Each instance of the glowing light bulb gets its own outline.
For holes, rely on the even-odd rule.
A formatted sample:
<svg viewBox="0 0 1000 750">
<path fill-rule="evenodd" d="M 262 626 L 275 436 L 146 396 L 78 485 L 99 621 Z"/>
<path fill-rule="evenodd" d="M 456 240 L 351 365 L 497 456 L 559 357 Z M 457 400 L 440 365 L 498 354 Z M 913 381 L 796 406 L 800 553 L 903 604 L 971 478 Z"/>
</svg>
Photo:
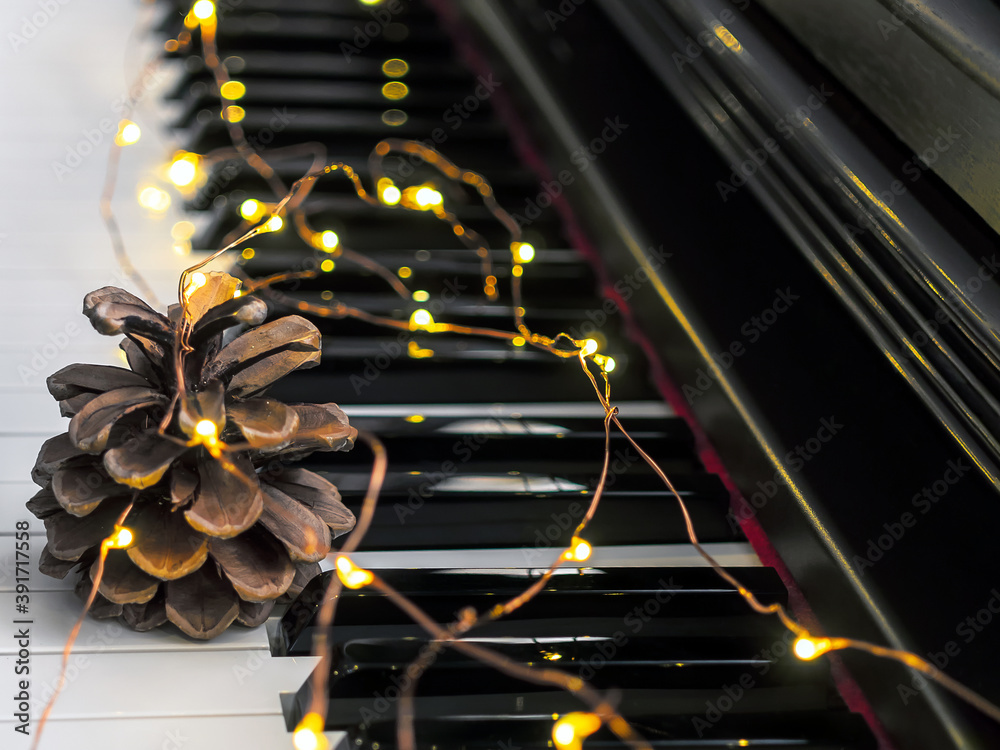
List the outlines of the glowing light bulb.
<svg viewBox="0 0 1000 750">
<path fill-rule="evenodd" d="M 159 188 L 151 186 L 147 186 L 140 191 L 138 198 L 140 205 L 154 212 L 159 213 L 165 212 L 169 208 L 171 201 L 170 195 Z"/>
<path fill-rule="evenodd" d="M 197 177 L 200 158 L 198 155 L 190 153 L 183 153 L 174 159 L 168 169 L 168 177 L 177 187 L 184 187 L 192 184 Z"/>
<path fill-rule="evenodd" d="M 601 725 L 600 717 L 592 713 L 574 712 L 564 716 L 555 723 L 552 734 L 554 743 L 558 750 L 579 750 L 582 746 L 582 740 L 599 729 Z"/>
<path fill-rule="evenodd" d="M 419 309 L 414 311 L 410 319 L 410 330 L 426 329 L 434 324 L 433 318 L 430 312 L 425 309 Z"/>
<path fill-rule="evenodd" d="M 413 292 L 412 299 L 417 302 L 424 302 L 428 301 L 430 297 L 429 293 L 425 290 L 418 290 Z"/>
<path fill-rule="evenodd" d="M 234 124 L 241 121 L 245 118 L 245 110 L 241 107 L 237 105 L 228 105 L 221 113 L 223 119 Z"/>
<path fill-rule="evenodd" d="M 357 567 L 347 556 L 341 555 L 336 558 L 335 564 L 338 576 L 344 585 L 349 588 L 354 589 L 360 588 L 371 583 L 374 579 L 374 575 L 370 571 Z"/>
<path fill-rule="evenodd" d="M 339 243 L 339 238 L 337 234 L 329 229 L 321 233 L 320 238 L 320 243 L 325 251 L 330 251 L 336 249 Z"/>
<path fill-rule="evenodd" d="M 322 732 L 324 723 L 322 717 L 314 712 L 308 712 L 293 732 L 293 745 L 296 750 L 326 750 L 328 743 Z"/>
<path fill-rule="evenodd" d="M 598 347 L 598 342 L 593 339 L 587 339 L 583 342 L 582 351 L 583 356 L 588 356 L 593 354 L 597 351 Z"/>
<path fill-rule="evenodd" d="M 800 659 L 806 661 L 814 659 L 820 656 L 830 650 L 831 644 L 830 640 L 826 638 L 815 639 L 807 635 L 797 639 L 793 645 L 793 650 L 796 656 Z"/>
<path fill-rule="evenodd" d="M 607 357 L 604 363 L 604 370 L 609 373 L 615 370 L 616 366 L 616 361 L 611 357 Z"/>
<path fill-rule="evenodd" d="M 220 89 L 220 92 L 223 98 L 233 101 L 240 99 L 246 94 L 246 87 L 241 81 L 231 80 L 223 84 Z"/>
<path fill-rule="evenodd" d="M 192 8 L 193 15 L 200 21 L 208 21 L 215 13 L 215 4 L 209 0 L 198 0 Z"/>
<path fill-rule="evenodd" d="M 586 541 L 581 538 L 574 536 L 571 541 L 569 549 L 564 552 L 564 560 L 582 562 L 590 558 L 592 551 L 592 546 Z"/>
<path fill-rule="evenodd" d="M 246 221 L 256 221 L 263 216 L 266 209 L 260 201 L 251 198 L 244 201 L 240 207 L 240 214 Z"/>
<path fill-rule="evenodd" d="M 391 185 L 384 188 L 381 193 L 381 201 L 387 205 L 397 205 L 400 201 L 402 196 L 401 192 L 396 186 Z"/>
<path fill-rule="evenodd" d="M 206 419 L 202 419 L 195 425 L 195 433 L 202 437 L 213 437 L 217 435 L 217 426 L 213 421 Z"/>
<path fill-rule="evenodd" d="M 524 264 L 531 262 L 535 256 L 535 249 L 531 244 L 522 242 L 523 243 L 517 243 L 513 249 L 516 262 Z"/>
<path fill-rule="evenodd" d="M 280 216 L 274 215 L 266 222 L 265 227 L 269 232 L 276 232 L 282 229 L 284 223 Z"/>
<path fill-rule="evenodd" d="M 119 122 L 118 132 L 115 138 L 115 143 L 120 146 L 124 146 L 134 144 L 140 139 L 141 133 L 140 127 L 135 123 L 126 119 L 124 119 Z"/>
<path fill-rule="evenodd" d="M 424 187 L 419 189 L 414 196 L 416 203 L 422 208 L 440 204 L 444 201 L 442 195 L 437 191 L 431 188 Z"/>
<path fill-rule="evenodd" d="M 108 549 L 122 549 L 128 547 L 132 542 L 134 538 L 133 534 L 127 527 L 116 526 L 113 534 L 103 541 L 105 545 Z"/>
<path fill-rule="evenodd" d="M 382 66 L 382 71 L 387 77 L 398 78 L 406 75 L 409 69 L 408 63 L 404 60 L 397 58 L 393 58 L 385 61 Z"/>
</svg>

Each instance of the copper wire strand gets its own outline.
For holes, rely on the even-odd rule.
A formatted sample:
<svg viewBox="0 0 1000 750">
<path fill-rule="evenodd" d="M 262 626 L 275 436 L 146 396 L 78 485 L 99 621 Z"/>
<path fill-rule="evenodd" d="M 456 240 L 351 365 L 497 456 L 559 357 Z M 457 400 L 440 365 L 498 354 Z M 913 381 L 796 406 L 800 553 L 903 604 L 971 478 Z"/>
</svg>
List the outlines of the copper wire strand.
<svg viewBox="0 0 1000 750">
<path fill-rule="evenodd" d="M 309 712 L 321 716 L 325 722 L 327 687 L 332 658 L 332 645 L 328 639 L 331 632 L 336 611 L 336 606 L 344 586 L 335 570 L 323 595 L 323 602 L 317 616 L 317 627 L 313 637 L 312 654 L 321 660 L 311 676 L 312 690 Z M 358 438 L 368 445 L 373 454 L 373 463 L 368 486 L 355 527 L 337 554 L 348 555 L 356 550 L 370 527 L 388 467 L 387 453 L 384 444 L 373 433 L 358 429 Z"/>
<path fill-rule="evenodd" d="M 610 418 L 633 447 L 663 482 L 677 503 L 683 515 L 689 542 L 720 577 L 734 587 L 754 611 L 764 615 L 776 615 L 785 627 L 799 638 L 813 638 L 808 631 L 791 617 L 781 604 L 764 605 L 734 576 L 727 571 L 699 542 L 686 504 L 665 472 L 639 445 L 626 430 L 616 415 L 611 414 Z M 893 660 L 917 670 L 924 674 L 995 721 L 1000 722 L 1000 708 L 966 686 L 942 672 L 923 658 L 910 651 L 893 649 L 850 638 L 820 638 L 819 642 L 822 652 L 851 649 L 861 651 L 877 657 Z M 603 405 L 608 409 L 608 401 L 598 386 L 593 374 L 581 358 L 584 369 Z"/>
<path fill-rule="evenodd" d="M 121 230 L 112 206 L 112 202 L 118 179 L 121 155 L 123 147 L 114 138 L 110 147 L 105 173 L 105 178 L 99 203 L 99 210 L 109 236 L 116 261 L 121 269 L 136 285 L 144 298 L 148 300 L 153 307 L 160 307 L 157 296 L 144 277 L 133 264 L 127 252 Z M 139 82 L 159 67 L 163 61 L 162 52 L 143 67 L 142 73 L 135 78 L 136 83 L 130 88 L 126 106 L 121 113 L 121 118 L 128 118 L 132 112 L 133 93 L 139 86 Z"/>
<path fill-rule="evenodd" d="M 478 616 L 468 610 L 463 610 L 460 617 L 447 628 L 451 636 L 448 640 L 453 640 L 479 624 L 494 621 L 508 615 L 531 600 L 541 591 L 557 570 L 566 560 L 565 554 L 570 548 L 566 547 L 557 557 L 544 574 L 522 593 Z M 445 646 L 444 641 L 436 641 L 428 652 L 420 654 L 404 671 L 411 678 L 405 689 L 401 691 L 398 713 L 397 738 L 400 750 L 415 750 L 413 697 L 420 678 L 433 663 L 436 656 Z M 602 470 L 590 504 L 583 518 L 574 530 L 573 537 L 579 536 L 595 514 L 606 486 L 610 460 L 610 422 L 612 415 L 617 414 L 617 406 L 608 410 L 604 419 L 605 441 Z"/>
<path fill-rule="evenodd" d="M 64 688 L 71 654 L 82 625 L 96 598 L 104 572 L 105 563 L 110 547 L 110 540 L 114 537 L 109 537 L 102 541 L 97 562 L 97 569 L 93 578 L 90 592 L 82 610 L 70 632 L 62 652 L 62 658 L 60 670 L 53 693 L 47 703 L 39 720 L 31 750 L 37 750 L 45 727 L 58 697 Z M 132 509 L 139 494 L 138 490 L 133 493 L 132 498 L 128 505 L 118 517 L 114 525 L 115 533 L 119 529 Z"/>
<path fill-rule="evenodd" d="M 568 691 L 587 705 L 616 736 L 635 750 L 652 750 L 650 746 L 600 693 L 581 678 L 556 669 L 532 667 L 514 661 L 485 647 L 460 639 L 454 640 L 450 638 L 448 630 L 435 622 L 419 607 L 375 574 L 371 585 L 381 591 L 397 606 L 436 639 L 457 650 L 512 677 L 536 684 L 558 687 Z"/>
</svg>

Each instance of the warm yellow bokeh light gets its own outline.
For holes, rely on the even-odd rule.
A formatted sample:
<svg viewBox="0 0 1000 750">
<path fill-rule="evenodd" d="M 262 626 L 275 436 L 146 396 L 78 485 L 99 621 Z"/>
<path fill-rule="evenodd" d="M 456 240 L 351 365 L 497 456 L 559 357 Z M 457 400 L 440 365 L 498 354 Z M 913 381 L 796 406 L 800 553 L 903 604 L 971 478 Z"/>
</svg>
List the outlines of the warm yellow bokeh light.
<svg viewBox="0 0 1000 750">
<path fill-rule="evenodd" d="M 153 186 L 148 186 L 141 189 L 138 196 L 138 200 L 141 206 L 155 212 L 160 213 L 164 212 L 169 208 L 171 201 L 170 195 L 163 190 Z"/>
<path fill-rule="evenodd" d="M 824 654 L 831 649 L 831 641 L 827 638 L 816 639 L 806 635 L 797 639 L 793 645 L 793 651 L 798 658 L 805 661 L 814 659 Z"/>
<path fill-rule="evenodd" d="M 412 295 L 412 299 L 417 302 L 424 302 L 428 301 L 430 297 L 429 293 L 425 290 L 415 290 Z"/>
<path fill-rule="evenodd" d="M 390 185 L 383 188 L 381 192 L 381 201 L 387 205 L 395 205 L 399 203 L 402 195 L 400 190 L 395 185 Z"/>
<path fill-rule="evenodd" d="M 141 133 L 140 127 L 135 123 L 128 119 L 122 119 L 119 123 L 118 131 L 115 138 L 115 143 L 120 146 L 124 146 L 134 144 L 140 139 Z"/>
<path fill-rule="evenodd" d="M 328 742 L 322 733 L 324 726 L 323 718 L 315 712 L 309 712 L 303 718 L 294 731 L 292 739 L 295 750 L 327 750 Z"/>
<path fill-rule="evenodd" d="M 175 223 L 171 229 L 171 237 L 176 240 L 189 240 L 194 234 L 196 229 L 194 223 L 184 220 Z"/>
<path fill-rule="evenodd" d="M 335 269 L 335 264 L 333 260 L 329 259 L 324 259 L 320 264 L 320 269 L 324 272 L 331 272 Z"/>
<path fill-rule="evenodd" d="M 555 723 L 552 734 L 555 747 L 559 750 L 580 750 L 582 746 L 582 740 L 597 731 L 601 725 L 600 717 L 592 713 L 574 712 L 564 716 Z"/>
<path fill-rule="evenodd" d="M 588 560 L 592 553 L 592 546 L 584 539 L 574 536 L 572 539 L 568 549 L 564 552 L 564 559 L 571 561 L 582 562 Z"/>
<path fill-rule="evenodd" d="M 122 549 L 127 547 L 134 541 L 134 535 L 128 528 L 116 526 L 114 533 L 105 540 L 105 546 L 110 549 Z"/>
<path fill-rule="evenodd" d="M 426 309 L 418 309 L 411 315 L 410 322 L 410 326 L 411 330 L 415 330 L 419 328 L 425 328 L 434 324 L 432 314 Z"/>
<path fill-rule="evenodd" d="M 229 122 L 234 123 L 242 121 L 246 114 L 244 109 L 236 104 L 225 107 L 222 113 L 222 118 Z"/>
<path fill-rule="evenodd" d="M 406 279 L 412 277 L 412 268 L 405 266 L 398 268 L 397 275 L 402 279 Z"/>
<path fill-rule="evenodd" d="M 404 83 L 400 81 L 391 81 L 384 84 L 382 88 L 382 95 L 389 100 L 399 100 L 405 98 L 409 92 L 409 87 Z"/>
<path fill-rule="evenodd" d="M 246 94 L 246 87 L 241 81 L 231 80 L 223 84 L 220 89 L 220 92 L 223 98 L 233 101 L 240 99 Z"/>
<path fill-rule="evenodd" d="M 216 436 L 218 430 L 217 425 L 212 421 L 207 419 L 203 419 L 196 424 L 195 429 L 196 434 L 203 437 Z"/>
<path fill-rule="evenodd" d="M 196 154 L 190 153 L 183 153 L 174 158 L 168 169 L 168 177 L 177 187 L 185 187 L 191 185 L 196 179 L 198 175 L 198 166 L 201 158 Z"/>
<path fill-rule="evenodd" d="M 417 190 L 414 198 L 419 207 L 429 207 L 435 205 L 439 205 L 443 202 L 443 198 L 440 192 L 432 188 L 424 187 Z"/>
<path fill-rule="evenodd" d="M 398 78 L 406 75 L 409 69 L 408 63 L 404 60 L 397 58 L 393 58 L 385 61 L 382 66 L 382 71 L 387 77 Z"/>
<path fill-rule="evenodd" d="M 524 264 L 531 262 L 535 256 L 535 248 L 529 243 L 524 242 L 520 243 L 516 243 L 513 249 L 514 255 L 516 262 Z"/>
<path fill-rule="evenodd" d="M 262 217 L 266 210 L 265 206 L 257 200 L 252 198 L 244 201 L 240 207 L 240 214 L 245 220 L 253 222 L 258 220 Z"/>
<path fill-rule="evenodd" d="M 192 8 L 193 15 L 200 21 L 205 21 L 211 18 L 215 13 L 215 4 L 210 0 L 198 0 Z"/>
<path fill-rule="evenodd" d="M 371 583 L 374 579 L 374 575 L 370 571 L 357 567 L 347 556 L 341 555 L 336 558 L 335 564 L 338 576 L 345 586 L 353 589 L 360 588 Z"/>
<path fill-rule="evenodd" d="M 337 234 L 329 229 L 321 233 L 320 238 L 320 242 L 323 248 L 324 249 L 330 251 L 336 249 L 339 243 L 339 238 Z"/>
</svg>

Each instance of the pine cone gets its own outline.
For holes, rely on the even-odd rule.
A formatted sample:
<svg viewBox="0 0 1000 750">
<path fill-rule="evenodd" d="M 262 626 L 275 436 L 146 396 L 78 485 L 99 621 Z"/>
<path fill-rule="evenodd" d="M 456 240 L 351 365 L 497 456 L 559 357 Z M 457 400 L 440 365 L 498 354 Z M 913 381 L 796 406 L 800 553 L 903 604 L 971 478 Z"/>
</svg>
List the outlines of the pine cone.
<svg viewBox="0 0 1000 750">
<path fill-rule="evenodd" d="M 316 365 L 320 357 L 320 332 L 301 316 L 280 317 L 265 324 L 267 305 L 255 296 L 233 296 L 240 282 L 224 273 L 197 275 L 202 285 L 186 291 L 184 308 L 174 305 L 166 318 L 126 291 L 108 286 L 86 295 L 83 312 L 102 335 L 125 335 L 121 345 L 131 369 L 89 364 L 71 364 L 47 378 L 48 389 L 70 421 L 69 431 L 43 443 L 32 476 L 42 488 L 26 506 L 46 524 L 47 542 L 39 564 L 43 573 L 62 578 L 77 565 L 84 571 L 77 592 L 88 593 L 101 542 L 114 531 L 115 521 L 134 496 L 136 501 L 124 524 L 134 535 L 134 543 L 125 550 L 110 550 L 93 615 L 105 618 L 121 615 L 131 628 L 146 631 L 169 621 L 193 638 L 213 638 L 235 621 L 250 627 L 264 622 L 279 596 L 296 594 L 318 570 L 318 563 L 331 551 L 331 539 L 352 529 L 356 520 L 333 485 L 315 473 L 288 467 L 278 459 L 298 458 L 316 450 L 350 450 L 357 434 L 336 404 L 286 404 L 261 396 L 268 386 L 291 371 Z M 179 341 L 183 357 L 174 358 Z"/>
</svg>

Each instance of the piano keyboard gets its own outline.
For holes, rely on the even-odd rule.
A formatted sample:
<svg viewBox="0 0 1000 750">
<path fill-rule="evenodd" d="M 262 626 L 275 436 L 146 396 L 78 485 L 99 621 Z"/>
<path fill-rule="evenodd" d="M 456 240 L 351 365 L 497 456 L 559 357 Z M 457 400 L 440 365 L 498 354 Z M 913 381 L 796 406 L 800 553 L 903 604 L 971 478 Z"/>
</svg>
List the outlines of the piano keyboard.
<svg viewBox="0 0 1000 750">
<path fill-rule="evenodd" d="M 272 391 L 278 399 L 338 401 L 356 425 L 376 431 L 389 445 L 390 471 L 374 526 L 354 561 L 379 570 L 446 622 L 465 603 L 482 608 L 545 568 L 572 530 L 595 485 L 603 450 L 602 409 L 576 366 L 530 350 L 469 338 L 389 332 L 350 321 L 325 321 L 322 366 L 289 378 Z M 7 80 L 8 113 L 0 121 L 7 174 L 3 252 L 9 273 L 0 391 L 6 418 L 0 432 L 0 683 L 9 708 L 0 712 L 3 747 L 28 748 L 58 672 L 61 650 L 81 606 L 70 580 L 53 580 L 36 571 L 45 529 L 23 506 L 35 490 L 28 475 L 41 441 L 67 427 L 44 387 L 45 376 L 74 361 L 120 364 L 114 342 L 93 332 L 79 311 L 84 293 L 107 283 L 135 289 L 118 271 L 96 209 L 111 135 L 100 129 L 146 53 L 181 25 L 166 3 L 141 11 L 122 0 L 100 6 L 57 5 L 41 26 L 42 3 L 17 2 L 5 29 L 26 39 L 8 54 L 29 74 Z M 663 609 L 595 679 L 601 688 L 624 687 L 622 705 L 661 747 L 875 747 L 862 722 L 841 708 L 824 663 L 795 663 L 775 623 L 751 616 L 686 543 L 677 507 L 639 457 L 616 437 L 607 494 L 588 533 L 595 553 L 578 575 L 568 570 L 523 614 L 475 633 L 520 662 L 536 662 L 541 649 L 564 656 L 567 670 L 591 663 L 615 628 L 670 585 Z M 367 151 L 382 137 L 424 138 L 443 127 L 445 155 L 491 178 L 501 203 L 516 209 L 538 193 L 535 177 L 518 162 L 476 79 L 459 66 L 429 10 L 390 1 L 388 17 L 351 0 L 273 2 L 244 0 L 223 15 L 218 42 L 234 76 L 246 83 L 247 133 L 272 136 L 263 153 L 309 140 L 327 144 L 329 156 L 364 168 Z M 138 635 L 113 620 L 85 620 L 70 662 L 69 679 L 46 728 L 41 748 L 286 748 L 314 661 L 308 654 L 309 611 L 297 604 L 259 629 L 233 628 L 211 642 L 193 642 L 171 627 Z M 170 227 L 182 218 L 196 223 L 195 248 L 214 248 L 237 223 L 237 209 L 246 197 L 269 198 L 258 178 L 234 163 L 221 165 L 195 199 L 151 218 L 135 204 L 137 186 L 163 181 L 157 171 L 175 147 L 200 152 L 226 144 L 206 72 L 192 58 L 169 61 L 142 95 L 136 115 L 144 138 L 124 151 L 116 205 L 129 252 L 165 304 L 175 294 L 176 274 L 198 257 L 173 254 Z M 478 261 L 433 219 L 366 207 L 335 177 L 318 182 L 310 200 L 312 226 L 336 230 L 345 244 L 391 268 L 410 267 L 409 287 L 445 304 L 437 319 L 510 328 L 509 302 L 482 303 Z M 727 519 L 728 496 L 719 478 L 703 471 L 689 430 L 646 382 L 646 363 L 613 320 L 593 335 L 619 364 L 611 384 L 624 423 L 673 477 L 710 552 L 769 600 L 784 600 L 784 589 Z M 546 747 L 552 714 L 576 709 L 568 697 L 529 690 L 448 653 L 428 675 L 416 709 L 420 747 Z M 334 684 L 327 737 L 334 747 L 393 748 L 392 710 L 363 729 L 352 714 L 408 661 L 421 634 L 377 597 L 345 597 L 339 653 L 358 664 Z M 600 306 L 592 273 L 564 239 L 550 210 L 526 230 L 539 255 L 526 269 L 527 321 L 540 332 L 577 331 Z M 340 259 L 333 275 L 294 290 L 301 298 L 320 303 L 327 285 L 346 303 L 405 320 L 421 303 L 401 299 L 370 274 Z M 255 277 L 316 261 L 287 231 L 259 238 L 242 269 Z M 330 476 L 357 510 L 371 459 L 361 445 L 349 454 L 309 456 L 302 465 Z M 392 56 L 408 60 L 410 95 L 393 107 L 381 97 L 381 61 Z M 475 205 L 457 211 L 500 248 L 503 238 Z M 726 708 L 726 688 L 764 673 L 734 710 Z M 307 161 L 275 162 L 286 185 L 307 169 Z M 357 29 L 368 40 L 362 53 L 346 61 L 339 44 L 358 44 Z M 391 127 L 382 120 L 389 107 L 407 111 L 407 122 Z M 502 253 L 495 254 L 501 289 L 508 287 Z M 19 582 L 28 585 L 26 612 L 18 613 Z M 434 356 L 411 358 L 409 341 Z M 146 29 L 126 45 L 136 18 Z M 697 719 L 712 725 L 702 740 Z"/>
</svg>

